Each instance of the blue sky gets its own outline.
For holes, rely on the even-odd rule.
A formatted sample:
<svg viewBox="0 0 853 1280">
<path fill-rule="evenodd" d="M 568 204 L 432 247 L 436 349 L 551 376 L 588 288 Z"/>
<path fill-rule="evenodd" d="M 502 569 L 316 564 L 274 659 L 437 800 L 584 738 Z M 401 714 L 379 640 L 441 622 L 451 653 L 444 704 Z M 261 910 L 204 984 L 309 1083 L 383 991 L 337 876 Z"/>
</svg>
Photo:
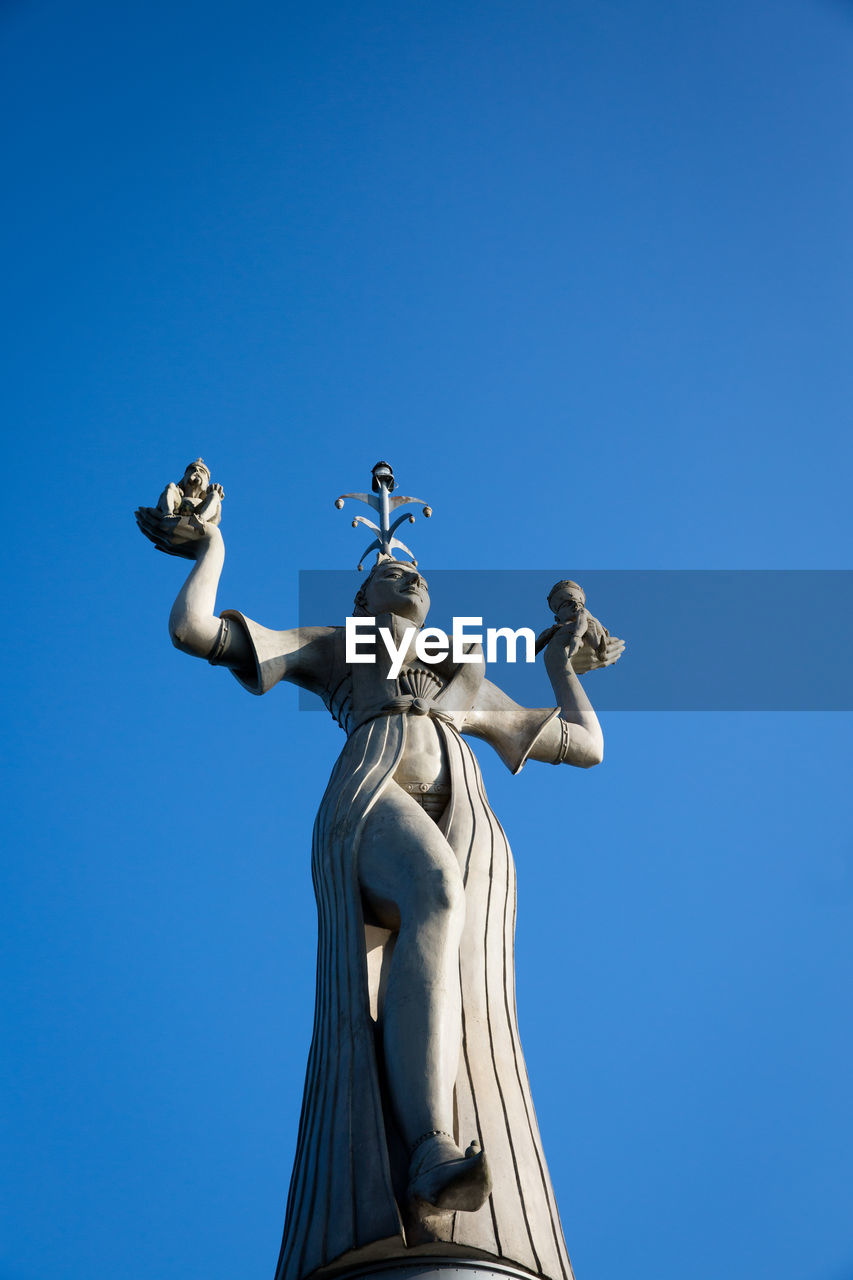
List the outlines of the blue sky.
<svg viewBox="0 0 853 1280">
<path fill-rule="evenodd" d="M 301 712 L 293 689 L 252 700 L 228 675 L 172 651 L 165 622 L 183 570 L 141 540 L 131 516 L 200 452 L 226 488 L 222 600 L 275 627 L 296 621 L 298 570 L 353 568 L 362 544 L 331 499 L 365 484 L 376 458 L 389 457 L 404 487 L 433 503 L 435 519 L 410 531 L 424 569 L 843 569 L 849 567 L 852 7 L 827 0 L 597 0 L 593 3 L 125 3 L 9 0 L 0 4 L 7 450 L 8 774 L 6 880 L 6 1159 L 0 1279 L 271 1276 L 277 1256 L 312 1018 L 315 923 L 308 861 L 312 819 L 341 739 L 330 720 Z M 551 1171 L 578 1280 L 846 1280 L 853 1276 L 850 952 L 853 888 L 849 803 L 849 714 L 605 712 L 606 764 L 588 774 L 531 767 L 515 780 L 481 747 L 488 793 L 511 838 L 519 870 L 518 976 L 522 1035 Z M 715 602 L 705 621 L 738 672 L 790 651 L 790 680 L 847 642 L 843 627 L 795 598 L 782 625 L 746 634 Z"/>
</svg>

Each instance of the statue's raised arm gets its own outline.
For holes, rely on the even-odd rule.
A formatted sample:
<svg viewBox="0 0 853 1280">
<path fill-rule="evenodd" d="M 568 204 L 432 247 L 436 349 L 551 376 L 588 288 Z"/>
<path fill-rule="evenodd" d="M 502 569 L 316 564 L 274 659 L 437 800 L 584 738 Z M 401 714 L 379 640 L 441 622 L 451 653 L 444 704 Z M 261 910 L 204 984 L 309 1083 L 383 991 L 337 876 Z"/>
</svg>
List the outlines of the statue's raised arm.
<svg viewBox="0 0 853 1280">
<path fill-rule="evenodd" d="M 181 482 L 168 484 L 154 508 L 141 507 L 135 512 L 138 526 L 159 551 L 195 562 L 173 605 L 169 619 L 169 634 L 176 649 L 230 669 L 251 692 L 265 692 L 259 666 L 258 637 L 264 633 L 275 637 L 277 679 L 284 679 L 318 692 L 326 685 L 327 646 L 322 643 L 335 628 L 318 627 L 269 632 L 232 611 L 216 616 L 216 598 L 225 555 L 224 540 L 219 527 L 224 490 L 220 484 L 212 484 L 208 468 L 200 458 L 188 465 Z"/>
<path fill-rule="evenodd" d="M 519 705 L 490 680 L 484 678 L 463 723 L 462 732 L 489 741 L 514 774 L 529 760 L 587 768 L 600 764 L 603 758 L 603 735 L 599 721 L 578 676 L 616 662 L 624 650 L 626 642 L 612 635 L 586 610 L 584 589 L 569 579 L 559 581 L 550 591 L 547 601 L 554 612 L 554 623 L 541 633 L 535 644 L 535 653 L 544 652 L 545 667 L 557 702 L 556 708 L 529 708 Z"/>
</svg>

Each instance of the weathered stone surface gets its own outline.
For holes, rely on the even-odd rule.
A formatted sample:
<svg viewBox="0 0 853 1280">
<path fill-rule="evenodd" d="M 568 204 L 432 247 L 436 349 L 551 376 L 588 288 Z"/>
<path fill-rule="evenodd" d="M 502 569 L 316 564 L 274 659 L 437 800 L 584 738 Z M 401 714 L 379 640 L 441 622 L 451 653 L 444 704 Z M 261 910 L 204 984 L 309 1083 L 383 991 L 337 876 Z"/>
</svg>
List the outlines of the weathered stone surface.
<svg viewBox="0 0 853 1280">
<path fill-rule="evenodd" d="M 625 647 L 588 613 L 578 584 L 563 581 L 550 593 L 556 621 L 539 640 L 558 706 L 530 709 L 519 706 L 486 678 L 484 662 L 419 661 L 412 640 L 429 612 L 428 585 L 413 563 L 392 558 L 390 551 L 408 549 L 391 537 L 393 475 L 386 463 L 376 465 L 372 496 L 355 494 L 378 512 L 377 560 L 355 599 L 355 613 L 372 617 L 405 649 L 402 667 L 393 679 L 387 651 L 371 663 L 347 663 L 342 626 L 273 631 L 233 611 L 213 612 L 224 552 L 218 525 L 220 490 L 188 467 L 184 496 L 165 490 L 159 518 L 196 520 L 177 554 L 192 554 L 195 564 L 171 611 L 170 628 L 175 647 L 228 668 L 250 692 L 261 695 L 284 679 L 319 693 L 347 736 L 316 819 L 311 860 L 319 914 L 317 1000 L 299 1135 L 277 1280 L 299 1280 L 330 1268 L 409 1262 L 427 1250 L 433 1260 L 380 1273 L 429 1280 L 504 1275 L 507 1263 L 550 1280 L 571 1280 L 571 1271 L 534 1112 L 517 1028 L 514 983 L 515 872 L 507 838 L 490 807 L 467 736 L 489 741 L 513 773 L 530 760 L 589 767 L 602 760 L 602 731 L 575 672 L 610 664 Z M 187 494 L 205 507 L 180 515 Z M 168 545 L 176 526 L 159 527 L 159 537 Z"/>
<path fill-rule="evenodd" d="M 530 1273 L 510 1266 L 471 1259 L 451 1258 L 415 1250 L 413 1260 L 402 1262 L 373 1263 L 358 1267 L 332 1268 L 321 1274 L 331 1280 L 530 1280 Z"/>
<path fill-rule="evenodd" d="M 202 459 L 198 458 L 188 465 L 180 482 L 168 484 L 161 494 L 156 507 L 139 507 L 135 513 L 138 527 L 161 551 L 195 560 L 197 553 L 197 542 L 205 533 L 204 525 L 218 526 L 221 520 L 221 503 L 225 495 L 221 484 L 210 484 L 210 473 Z"/>
</svg>

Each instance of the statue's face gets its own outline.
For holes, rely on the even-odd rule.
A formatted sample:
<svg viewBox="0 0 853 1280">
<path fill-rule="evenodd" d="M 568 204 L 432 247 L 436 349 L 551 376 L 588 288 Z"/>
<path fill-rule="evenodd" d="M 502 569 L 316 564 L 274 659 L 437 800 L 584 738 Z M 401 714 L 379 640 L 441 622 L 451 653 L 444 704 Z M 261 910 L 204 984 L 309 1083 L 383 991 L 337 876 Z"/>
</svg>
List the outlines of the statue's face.
<svg viewBox="0 0 853 1280">
<path fill-rule="evenodd" d="M 183 490 L 191 496 L 199 496 L 208 486 L 208 476 L 205 470 L 197 463 L 192 463 L 186 469 L 182 483 Z"/>
<path fill-rule="evenodd" d="M 401 562 L 390 561 L 379 566 L 373 575 L 366 589 L 366 600 L 369 613 L 374 616 L 383 613 L 391 613 L 404 618 L 420 626 L 426 617 L 430 604 L 427 584 L 413 565 Z"/>
<path fill-rule="evenodd" d="M 584 607 L 584 600 L 582 594 L 569 588 L 564 588 L 559 593 L 552 597 L 552 605 L 555 616 L 560 622 L 567 622 L 573 620 L 580 609 Z"/>
</svg>

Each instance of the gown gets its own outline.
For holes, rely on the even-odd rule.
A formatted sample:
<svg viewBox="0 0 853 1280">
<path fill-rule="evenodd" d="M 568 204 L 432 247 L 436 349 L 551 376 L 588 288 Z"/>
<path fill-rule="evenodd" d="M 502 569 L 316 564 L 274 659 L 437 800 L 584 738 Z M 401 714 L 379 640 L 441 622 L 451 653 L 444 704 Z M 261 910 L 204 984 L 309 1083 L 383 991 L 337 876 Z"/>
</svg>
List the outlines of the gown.
<svg viewBox="0 0 853 1280">
<path fill-rule="evenodd" d="M 486 679 L 483 662 L 460 663 L 448 676 L 418 683 L 418 673 L 402 672 L 397 681 L 388 681 L 379 664 L 346 664 L 343 628 L 323 628 L 327 675 L 318 693 L 348 735 L 322 799 L 313 831 L 312 872 L 318 911 L 318 942 L 315 1016 L 277 1280 L 295 1280 L 380 1260 L 414 1261 L 420 1256 L 493 1260 L 553 1280 L 574 1280 L 535 1115 L 517 1027 L 514 966 L 516 891 L 514 865 L 507 838 L 488 801 L 477 761 L 462 734 L 487 740 L 513 772 L 519 771 L 546 724 L 559 714 L 557 708 L 522 709 Z M 430 714 L 445 746 L 451 796 L 439 825 L 461 868 L 467 909 L 460 951 L 462 1042 L 454 1094 L 454 1138 L 462 1148 L 475 1138 L 487 1154 L 494 1189 L 477 1212 L 416 1212 L 407 1200 L 408 1157 L 394 1122 L 384 1081 L 377 1029 L 383 982 L 393 949 L 394 935 L 365 921 L 358 875 L 359 841 L 366 817 L 386 787 L 392 786 L 412 714 Z M 238 679 L 251 693 L 264 694 L 283 677 L 283 633 L 271 631 L 232 611 L 223 614 L 244 628 L 256 656 L 256 673 Z"/>
</svg>

